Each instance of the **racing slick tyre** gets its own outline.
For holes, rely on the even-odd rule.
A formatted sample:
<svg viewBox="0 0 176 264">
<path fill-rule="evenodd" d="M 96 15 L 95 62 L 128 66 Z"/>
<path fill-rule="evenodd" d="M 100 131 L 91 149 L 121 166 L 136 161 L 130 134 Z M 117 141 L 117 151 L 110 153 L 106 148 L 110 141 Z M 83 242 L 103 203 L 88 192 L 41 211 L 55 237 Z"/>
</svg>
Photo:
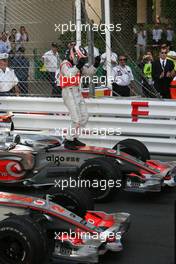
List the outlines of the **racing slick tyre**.
<svg viewBox="0 0 176 264">
<path fill-rule="evenodd" d="M 111 199 L 113 194 L 122 187 L 122 175 L 118 164 L 116 160 L 112 158 L 104 157 L 100 158 L 96 158 L 87 160 L 81 167 L 80 170 L 79 175 L 79 179 L 81 179 L 85 181 L 87 185 L 87 186 L 91 192 L 94 199 L 98 201 L 106 201 Z"/>
<path fill-rule="evenodd" d="M 94 210 L 94 202 L 91 193 L 88 189 L 75 187 L 74 188 L 68 187 L 67 188 L 62 190 L 62 189 L 55 187 L 53 187 L 49 189 L 47 193 L 50 195 L 51 195 L 51 201 L 60 205 L 79 216 L 83 218 L 88 210 Z"/>
<path fill-rule="evenodd" d="M 141 142 L 135 139 L 126 139 L 117 143 L 113 148 L 113 149 L 117 150 L 117 148 L 120 144 L 121 148 L 122 146 L 121 150 L 126 153 L 135 157 L 145 162 L 145 161 L 150 159 L 150 155 L 149 151 L 145 145 Z"/>
<path fill-rule="evenodd" d="M 21 216 L 13 215 L 8 218 L 0 222 L 0 264 L 31 264 L 46 263 L 47 253 L 47 240 L 45 234 L 40 225 L 34 222 L 31 217 L 27 216 Z"/>
</svg>

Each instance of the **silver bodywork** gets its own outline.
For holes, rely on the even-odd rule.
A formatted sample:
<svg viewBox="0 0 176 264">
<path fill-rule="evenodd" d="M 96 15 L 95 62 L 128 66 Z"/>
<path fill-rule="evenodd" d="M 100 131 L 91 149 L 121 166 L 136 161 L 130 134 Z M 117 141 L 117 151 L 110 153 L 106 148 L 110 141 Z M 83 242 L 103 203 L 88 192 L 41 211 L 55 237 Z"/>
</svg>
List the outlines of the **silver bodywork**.
<svg viewBox="0 0 176 264">
<path fill-rule="evenodd" d="M 9 214 L 22 215 L 29 213 L 29 209 L 40 212 L 45 216 L 48 221 L 52 223 L 53 219 L 56 224 L 58 218 L 58 228 L 61 228 L 59 219 L 61 219 L 69 223 L 77 228 L 79 227 L 84 233 L 82 238 L 85 244 L 74 246 L 69 239 L 63 242 L 59 239 L 55 237 L 55 246 L 53 254 L 53 259 L 66 259 L 75 261 L 79 261 L 87 263 L 98 263 L 99 255 L 106 253 L 108 250 L 117 252 L 122 250 L 123 248 L 121 240 L 124 235 L 128 230 L 130 222 L 130 216 L 128 213 L 124 213 L 106 214 L 103 212 L 104 215 L 113 217 L 113 225 L 109 228 L 102 229 L 102 227 L 97 227 L 85 220 L 69 211 L 61 206 L 60 206 L 49 201 L 49 195 L 46 200 L 30 196 L 22 195 L 0 192 L 0 219 L 1 221 L 7 218 Z M 111 242 L 107 241 L 108 236 L 112 235 L 113 233 L 116 239 Z M 89 213 L 96 213 L 96 211 L 89 211 Z"/>
</svg>

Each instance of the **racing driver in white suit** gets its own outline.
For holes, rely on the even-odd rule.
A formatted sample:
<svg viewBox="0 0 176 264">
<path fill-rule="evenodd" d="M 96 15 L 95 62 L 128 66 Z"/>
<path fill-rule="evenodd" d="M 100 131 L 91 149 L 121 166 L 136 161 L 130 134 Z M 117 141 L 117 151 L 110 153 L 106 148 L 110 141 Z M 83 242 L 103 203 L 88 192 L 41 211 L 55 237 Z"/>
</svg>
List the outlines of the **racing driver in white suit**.
<svg viewBox="0 0 176 264">
<path fill-rule="evenodd" d="M 64 144 L 65 148 L 75 150 L 82 146 L 86 145 L 78 140 L 81 127 L 85 127 L 88 121 L 88 114 L 86 105 L 83 97 L 81 91 L 81 76 L 92 76 L 95 74 L 100 63 L 100 57 L 96 57 L 94 65 L 90 66 L 86 66 L 88 55 L 85 49 L 80 46 L 73 45 L 70 49 L 66 51 L 65 60 L 61 63 L 60 68 L 60 85 L 62 89 L 62 94 L 63 100 L 65 105 L 69 111 L 71 118 L 71 126 L 69 127 L 67 135 Z"/>
</svg>

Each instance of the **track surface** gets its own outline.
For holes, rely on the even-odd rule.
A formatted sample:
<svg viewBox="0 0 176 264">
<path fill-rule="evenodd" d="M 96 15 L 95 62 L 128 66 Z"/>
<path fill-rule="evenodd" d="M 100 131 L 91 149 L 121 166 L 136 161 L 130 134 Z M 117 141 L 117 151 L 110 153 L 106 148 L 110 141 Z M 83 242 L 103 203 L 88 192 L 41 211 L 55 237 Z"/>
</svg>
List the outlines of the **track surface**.
<svg viewBox="0 0 176 264">
<path fill-rule="evenodd" d="M 132 222 L 131 227 L 124 243 L 124 251 L 119 254 L 109 254 L 104 257 L 102 263 L 107 264 L 113 264 L 117 263 L 122 264 L 174 264 L 174 199 L 176 199 L 176 191 L 172 189 L 159 194 L 150 196 L 148 195 L 144 195 L 128 193 L 123 193 L 116 197 L 114 201 L 105 205 L 98 205 L 97 208 L 105 210 L 109 212 L 118 211 L 116 210 L 125 211 L 131 213 L 131 218 Z"/>
</svg>

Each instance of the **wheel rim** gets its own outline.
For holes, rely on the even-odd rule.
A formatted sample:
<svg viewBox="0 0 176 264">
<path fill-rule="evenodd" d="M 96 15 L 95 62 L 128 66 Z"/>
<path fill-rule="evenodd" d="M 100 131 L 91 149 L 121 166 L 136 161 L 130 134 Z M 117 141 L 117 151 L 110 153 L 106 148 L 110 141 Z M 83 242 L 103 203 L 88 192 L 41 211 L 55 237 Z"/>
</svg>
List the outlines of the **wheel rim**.
<svg viewBox="0 0 176 264">
<path fill-rule="evenodd" d="M 81 179 L 88 180 L 90 181 L 91 185 L 89 189 L 91 191 L 93 199 L 98 200 L 100 200 L 106 197 L 110 192 L 110 188 L 109 188 L 106 183 L 106 189 L 104 190 L 101 189 L 101 186 L 99 186 L 96 188 L 95 189 L 92 185 L 94 181 L 100 182 L 100 180 L 108 182 L 107 181 L 107 177 L 105 177 L 106 173 L 103 169 L 98 166 L 97 166 L 86 169 L 86 172 L 81 175 Z"/>
<path fill-rule="evenodd" d="M 26 256 L 26 252 L 24 244 L 20 240 L 16 238 L 12 235 L 6 235 L 8 236 L 3 236 L 0 241 L 0 252 L 1 258 L 9 263 L 9 264 L 14 263 L 22 263 L 24 260 Z"/>
</svg>

